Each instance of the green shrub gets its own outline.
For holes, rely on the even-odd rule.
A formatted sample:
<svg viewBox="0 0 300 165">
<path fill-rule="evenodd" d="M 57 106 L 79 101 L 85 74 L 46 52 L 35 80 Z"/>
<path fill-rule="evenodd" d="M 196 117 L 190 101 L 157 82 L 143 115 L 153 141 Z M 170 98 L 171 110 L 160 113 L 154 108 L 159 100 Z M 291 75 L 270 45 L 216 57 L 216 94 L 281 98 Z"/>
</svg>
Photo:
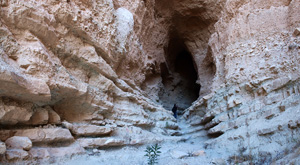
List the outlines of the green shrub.
<svg viewBox="0 0 300 165">
<path fill-rule="evenodd" d="M 158 150 L 162 147 L 158 146 L 158 144 L 154 144 L 156 145 L 148 146 L 147 147 L 145 151 L 147 153 L 143 156 L 147 156 L 148 158 L 148 165 L 155 165 L 153 164 L 158 163 L 157 160 L 157 159 L 159 155 L 159 153 L 160 153 L 162 152 Z"/>
</svg>

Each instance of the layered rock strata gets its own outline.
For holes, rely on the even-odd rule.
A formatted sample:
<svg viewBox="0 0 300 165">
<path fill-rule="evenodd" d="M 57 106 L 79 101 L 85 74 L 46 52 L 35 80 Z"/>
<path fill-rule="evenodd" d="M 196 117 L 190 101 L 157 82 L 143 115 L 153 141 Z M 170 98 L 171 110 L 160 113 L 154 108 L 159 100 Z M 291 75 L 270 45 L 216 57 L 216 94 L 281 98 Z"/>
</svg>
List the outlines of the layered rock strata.
<svg viewBox="0 0 300 165">
<path fill-rule="evenodd" d="M 161 105 L 156 104 L 144 95 L 140 87 L 147 73 L 151 71 L 157 61 L 162 61 L 159 56 L 160 52 L 152 52 L 159 43 L 164 42 L 165 37 L 161 36 L 160 29 L 154 26 L 156 21 L 154 17 L 154 2 L 146 2 L 137 0 L 129 3 L 120 1 L 103 0 L 91 1 L 61 1 L 51 0 L 35 1 L 31 0 L 21 1 L 1 1 L 0 14 L 0 49 L 0 121 L 1 125 L 0 138 L 4 142 L 14 137 L 28 137 L 34 146 L 28 150 L 10 148 L 11 142 L 3 146 L 1 141 L 1 154 L 7 153 L 1 159 L 8 160 L 39 158 L 47 158 L 84 153 L 84 148 L 93 148 L 141 144 L 160 141 L 167 135 L 166 130 L 178 127 L 170 111 L 165 110 Z M 147 26 L 142 26 L 146 22 L 153 22 Z M 166 129 L 166 121 L 171 127 Z M 148 41 L 149 36 L 156 39 Z M 160 27 L 164 30 L 163 22 Z M 153 32 L 158 33 L 154 37 Z"/>
<path fill-rule="evenodd" d="M 299 9 L 300 1 L 283 1 L 226 1 L 222 15 L 214 25 L 215 31 L 210 37 L 208 44 L 208 48 L 213 57 L 216 67 L 216 73 L 212 83 L 212 92 L 201 98 L 185 111 L 184 116 L 192 126 L 203 125 L 209 136 L 214 138 L 206 142 L 206 147 L 229 152 L 229 161 L 236 163 L 246 161 L 259 164 L 275 161 L 284 157 L 287 153 L 292 152 L 299 143 L 295 138 L 299 132 L 299 89 L 300 77 L 299 73 L 300 37 L 298 33 L 298 29 L 300 25 L 299 19 L 295 19 L 300 15 Z"/>
<path fill-rule="evenodd" d="M 39 158 L 47 158 L 84 153 L 84 149 L 142 144 L 163 141 L 170 135 L 182 135 L 176 131 L 179 127 L 170 110 L 175 102 L 189 126 L 183 133 L 192 134 L 192 138 L 206 137 L 205 147 L 223 153 L 223 158 L 229 161 L 271 161 L 283 158 L 282 152 L 298 146 L 294 136 L 299 134 L 300 120 L 298 116 L 300 84 L 299 64 L 300 42 L 300 2 L 296 0 L 199 0 L 133 0 L 129 1 L 95 0 L 62 1 L 52 0 L 32 1 L 1 0 L 0 5 L 0 135 L 0 149 L 1 159 L 8 160 Z M 17 148 L 10 148 L 9 138 L 26 137 L 33 143 L 31 149 Z"/>
</svg>

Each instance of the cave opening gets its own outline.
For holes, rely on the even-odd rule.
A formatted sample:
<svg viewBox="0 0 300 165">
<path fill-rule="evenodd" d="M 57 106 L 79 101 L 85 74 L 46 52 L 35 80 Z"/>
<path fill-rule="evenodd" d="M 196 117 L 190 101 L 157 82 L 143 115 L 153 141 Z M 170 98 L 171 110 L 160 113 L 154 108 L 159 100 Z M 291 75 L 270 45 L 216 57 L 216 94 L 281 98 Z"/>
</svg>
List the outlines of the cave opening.
<svg viewBox="0 0 300 165">
<path fill-rule="evenodd" d="M 198 78 L 197 68 L 192 55 L 185 45 L 183 40 L 175 34 L 176 35 L 172 34 L 170 38 L 169 44 L 165 51 L 165 58 L 166 62 L 161 64 L 160 68 L 161 70 L 161 75 L 163 86 L 159 94 L 160 101 L 162 105 L 163 105 L 165 109 L 171 110 L 174 104 L 177 104 L 179 114 L 185 109 L 191 106 L 194 101 L 198 99 L 201 85 L 196 83 Z"/>
</svg>

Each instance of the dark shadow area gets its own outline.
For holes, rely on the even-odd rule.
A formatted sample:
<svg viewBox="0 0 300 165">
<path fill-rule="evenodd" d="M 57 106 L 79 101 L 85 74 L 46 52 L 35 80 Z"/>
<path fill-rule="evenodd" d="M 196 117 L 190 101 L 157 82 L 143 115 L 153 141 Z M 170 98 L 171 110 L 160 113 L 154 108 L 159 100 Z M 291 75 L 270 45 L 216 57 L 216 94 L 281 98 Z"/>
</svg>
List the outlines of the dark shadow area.
<svg viewBox="0 0 300 165">
<path fill-rule="evenodd" d="M 163 86 L 159 93 L 160 102 L 166 109 L 171 110 L 175 102 L 178 106 L 178 114 L 180 115 L 182 111 L 190 106 L 199 97 L 200 85 L 196 83 L 198 76 L 197 69 L 192 56 L 185 45 L 181 37 L 178 36 L 176 32 L 170 34 L 170 38 L 169 42 L 168 47 L 165 48 L 165 56 L 166 62 L 160 65 L 161 75 Z"/>
<path fill-rule="evenodd" d="M 187 87 L 188 93 L 189 93 L 192 100 L 196 100 L 199 96 L 200 86 L 199 84 L 196 84 L 198 77 L 197 73 L 195 69 L 193 60 L 191 55 L 188 51 L 184 50 L 177 55 L 175 62 L 175 72 L 179 73 L 180 77 L 187 83 Z"/>
</svg>

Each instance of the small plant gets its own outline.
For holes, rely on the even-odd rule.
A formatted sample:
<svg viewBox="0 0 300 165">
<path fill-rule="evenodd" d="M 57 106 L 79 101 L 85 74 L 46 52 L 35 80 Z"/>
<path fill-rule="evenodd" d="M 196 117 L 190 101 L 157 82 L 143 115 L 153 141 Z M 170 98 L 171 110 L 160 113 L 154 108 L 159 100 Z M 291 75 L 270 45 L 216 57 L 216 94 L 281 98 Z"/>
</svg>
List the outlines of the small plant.
<svg viewBox="0 0 300 165">
<path fill-rule="evenodd" d="M 147 156 L 148 158 L 148 165 L 155 165 L 153 164 L 158 163 L 157 160 L 157 159 L 159 155 L 159 153 L 160 153 L 162 152 L 158 150 L 161 148 L 158 144 L 154 144 L 156 145 L 148 146 L 147 147 L 145 151 L 147 153 L 143 156 Z"/>
</svg>

